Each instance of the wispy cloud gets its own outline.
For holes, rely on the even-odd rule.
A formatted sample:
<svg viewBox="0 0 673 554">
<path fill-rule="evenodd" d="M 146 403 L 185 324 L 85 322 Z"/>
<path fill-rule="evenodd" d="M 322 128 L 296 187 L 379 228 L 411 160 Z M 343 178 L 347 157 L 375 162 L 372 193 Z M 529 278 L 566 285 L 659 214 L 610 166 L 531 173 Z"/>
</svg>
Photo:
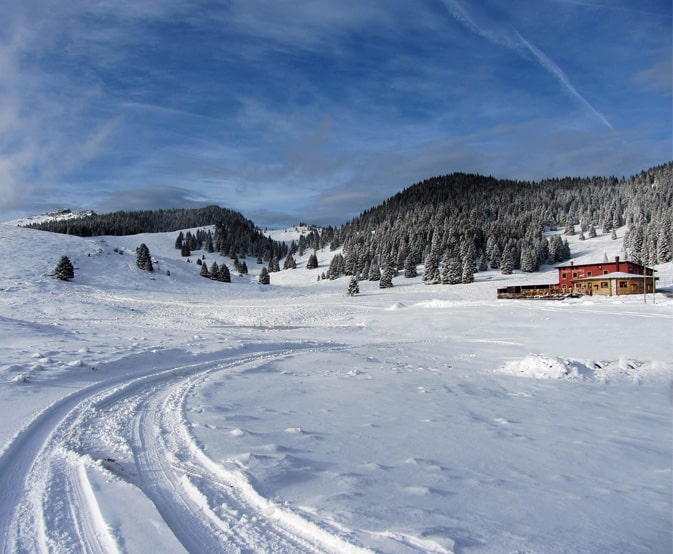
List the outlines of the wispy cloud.
<svg viewBox="0 0 673 554">
<path fill-rule="evenodd" d="M 579 92 L 559 65 L 546 55 L 538 48 L 514 29 L 504 28 L 498 23 L 496 27 L 492 24 L 478 24 L 476 19 L 472 17 L 458 0 L 443 0 L 444 4 L 449 12 L 455 19 L 474 33 L 484 38 L 493 44 L 503 46 L 522 55 L 521 45 L 525 46 L 526 51 L 530 52 L 538 63 L 562 85 L 564 90 L 581 103 L 607 127 L 612 130 L 612 126 L 605 116 L 601 113 Z"/>
</svg>

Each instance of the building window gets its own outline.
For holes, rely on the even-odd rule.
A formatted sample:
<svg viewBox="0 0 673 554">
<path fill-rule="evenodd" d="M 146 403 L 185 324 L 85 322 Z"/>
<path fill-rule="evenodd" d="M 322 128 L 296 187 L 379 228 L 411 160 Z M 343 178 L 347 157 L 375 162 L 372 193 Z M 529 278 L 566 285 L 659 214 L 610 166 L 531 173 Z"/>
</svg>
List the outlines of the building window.
<svg viewBox="0 0 673 554">
<path fill-rule="evenodd" d="M 566 279 L 567 277 L 567 275 L 564 271 L 561 275 L 562 279 Z"/>
<path fill-rule="evenodd" d="M 563 290 L 566 290 L 567 289 L 567 285 L 565 284 L 563 284 L 562 287 Z"/>
<path fill-rule="evenodd" d="M 592 271 L 588 271 L 587 274 L 588 277 L 591 277 L 592 275 Z"/>
<path fill-rule="evenodd" d="M 578 275 L 577 272 L 573 272 L 572 275 L 573 278 L 577 278 Z"/>
<path fill-rule="evenodd" d="M 608 270 L 603 270 L 603 274 L 606 275 L 609 273 Z"/>
<path fill-rule="evenodd" d="M 628 288 L 627 286 L 627 282 L 625 281 L 620 281 L 619 283 L 619 287 L 622 288 Z"/>
<path fill-rule="evenodd" d="M 609 287 L 609 283 L 605 281 L 602 281 L 600 285 L 601 288 L 607 288 Z"/>
</svg>

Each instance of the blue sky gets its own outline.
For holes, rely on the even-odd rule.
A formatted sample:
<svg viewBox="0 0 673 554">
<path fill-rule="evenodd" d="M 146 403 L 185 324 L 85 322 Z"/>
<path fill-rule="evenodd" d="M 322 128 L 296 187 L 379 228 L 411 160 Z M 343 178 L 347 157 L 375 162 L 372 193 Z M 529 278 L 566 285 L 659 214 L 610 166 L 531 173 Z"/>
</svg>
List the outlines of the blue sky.
<svg viewBox="0 0 673 554">
<path fill-rule="evenodd" d="M 240 211 L 259 225 L 277 227 L 301 222 L 338 225 L 424 178 L 460 171 L 515 179 L 599 175 L 628 176 L 672 159 L 672 9 L 670 0 L 287 0 L 100 0 L 9 0 L 0 34 L 0 221 L 62 207 L 103 211 L 217 204 Z"/>
</svg>

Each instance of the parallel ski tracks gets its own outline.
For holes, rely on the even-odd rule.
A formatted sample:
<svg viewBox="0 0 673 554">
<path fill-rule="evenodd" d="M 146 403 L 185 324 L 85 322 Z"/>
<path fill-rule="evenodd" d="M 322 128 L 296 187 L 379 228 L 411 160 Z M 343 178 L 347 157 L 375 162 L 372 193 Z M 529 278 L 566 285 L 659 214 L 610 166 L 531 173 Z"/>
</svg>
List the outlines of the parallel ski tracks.
<svg viewBox="0 0 673 554">
<path fill-rule="evenodd" d="M 316 350 L 316 345 L 294 346 L 288 349 L 255 352 L 223 360 L 211 361 L 152 371 L 138 377 L 128 375 L 84 388 L 51 405 L 18 434 L 0 457 L 0 537 L 2 553 L 35 552 L 123 552 L 109 531 L 86 475 L 86 463 L 101 454 L 87 444 L 87 434 L 113 412 L 118 418 L 120 431 L 130 447 L 135 470 L 129 480 L 152 502 L 170 530 L 187 551 L 196 553 L 209 552 L 365 552 L 339 535 L 259 496 L 239 471 L 226 468 L 207 457 L 191 435 L 185 413 L 185 400 L 191 391 L 215 371 L 240 371 L 268 360 Z"/>
</svg>

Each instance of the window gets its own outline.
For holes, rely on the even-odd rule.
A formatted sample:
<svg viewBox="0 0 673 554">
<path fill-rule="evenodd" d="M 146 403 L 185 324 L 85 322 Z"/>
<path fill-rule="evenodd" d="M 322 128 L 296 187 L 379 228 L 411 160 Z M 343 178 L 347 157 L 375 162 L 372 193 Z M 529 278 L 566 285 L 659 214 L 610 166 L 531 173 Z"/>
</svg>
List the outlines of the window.
<svg viewBox="0 0 673 554">
<path fill-rule="evenodd" d="M 603 274 L 606 275 L 609 273 L 608 270 L 603 270 Z"/>
<path fill-rule="evenodd" d="M 577 272 L 573 272 L 572 275 L 573 278 L 577 278 Z"/>
<path fill-rule="evenodd" d="M 603 288 L 607 288 L 609 287 L 609 283 L 606 281 L 601 281 L 600 287 Z"/>
<path fill-rule="evenodd" d="M 620 281 L 619 283 L 619 287 L 622 288 L 628 288 L 627 286 L 627 282 L 625 281 Z"/>
<path fill-rule="evenodd" d="M 591 277 L 592 275 L 592 271 L 588 271 L 587 274 L 588 277 Z"/>
<path fill-rule="evenodd" d="M 567 277 L 567 273 L 563 272 L 561 275 L 562 279 L 566 279 Z"/>
<path fill-rule="evenodd" d="M 563 290 L 566 290 L 567 289 L 567 285 L 565 284 L 563 284 L 562 287 Z"/>
</svg>

